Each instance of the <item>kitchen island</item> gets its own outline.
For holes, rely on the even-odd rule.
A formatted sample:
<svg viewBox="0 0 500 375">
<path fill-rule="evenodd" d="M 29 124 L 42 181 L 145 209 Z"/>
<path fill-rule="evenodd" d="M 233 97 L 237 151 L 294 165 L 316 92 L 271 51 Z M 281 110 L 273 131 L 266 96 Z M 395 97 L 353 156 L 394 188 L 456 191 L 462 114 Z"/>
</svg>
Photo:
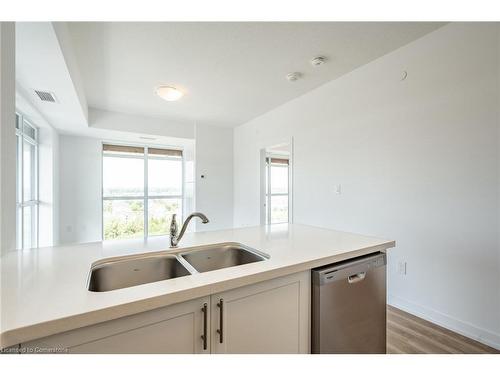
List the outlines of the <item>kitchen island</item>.
<svg viewBox="0 0 500 375">
<path fill-rule="evenodd" d="M 300 301 L 295 305 L 301 312 L 300 345 L 296 352 L 307 352 L 309 312 L 310 286 L 309 271 L 314 268 L 368 254 L 384 251 L 396 245 L 394 241 L 297 224 L 272 225 L 186 234 L 179 246 L 180 249 L 203 245 L 231 242 L 243 244 L 267 255 L 268 259 L 263 261 L 104 292 L 92 292 L 88 290 L 89 272 L 94 263 L 106 258 L 128 255 L 163 251 L 170 252 L 168 237 L 164 236 L 138 240 L 109 241 L 8 252 L 1 257 L 1 348 L 21 345 L 52 336 L 70 335 L 69 341 L 82 336 L 95 337 L 87 330 L 110 331 L 109 336 L 117 336 L 117 328 L 108 325 L 117 322 L 145 321 L 147 313 L 155 324 L 138 323 L 141 327 L 152 326 L 162 321 L 155 314 L 170 308 L 166 316 L 172 313 L 172 308 L 178 308 L 178 316 L 189 316 L 196 320 L 192 327 L 193 342 L 185 345 L 195 345 L 193 352 L 209 352 L 220 339 L 206 331 L 207 324 L 218 327 L 214 332 L 221 330 L 213 310 L 219 308 L 221 296 L 234 300 L 240 299 L 234 291 L 243 290 L 249 297 L 263 291 L 276 290 L 287 285 L 296 285 Z M 279 301 L 281 295 L 266 294 L 264 301 Z M 196 305 L 190 313 L 180 308 L 184 303 Z M 271 312 L 279 305 L 259 307 Z M 291 295 L 292 290 L 281 289 Z M 239 323 L 235 318 L 230 324 Z M 179 327 L 180 319 L 174 326 Z M 99 352 L 96 348 L 88 350 Z"/>
</svg>

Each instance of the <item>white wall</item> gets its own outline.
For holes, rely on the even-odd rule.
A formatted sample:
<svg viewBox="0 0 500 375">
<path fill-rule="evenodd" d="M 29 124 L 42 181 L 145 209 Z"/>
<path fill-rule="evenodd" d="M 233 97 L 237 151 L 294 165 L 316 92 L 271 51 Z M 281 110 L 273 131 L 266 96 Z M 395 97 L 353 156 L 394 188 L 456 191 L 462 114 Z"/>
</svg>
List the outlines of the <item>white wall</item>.
<svg viewBox="0 0 500 375">
<path fill-rule="evenodd" d="M 13 22 L 1 22 L 0 25 L 0 248 L 1 252 L 15 249 L 16 241 L 16 149 L 15 124 L 15 26 Z"/>
<path fill-rule="evenodd" d="M 230 228 L 233 226 L 233 128 L 218 127 L 205 125 L 196 127 L 196 162 L 195 166 L 196 170 L 196 184 L 195 188 L 196 192 L 196 210 L 205 213 L 210 221 L 208 224 L 201 224 L 197 222 L 196 227 L 200 231 Z"/>
<path fill-rule="evenodd" d="M 60 204 L 60 244 L 100 241 L 102 236 L 101 179 L 102 174 L 101 170 L 102 166 L 101 158 L 102 144 L 100 140 L 93 138 L 60 135 L 60 178 L 59 182 Z"/>
<path fill-rule="evenodd" d="M 498 29 L 494 24 L 449 24 L 383 57 L 284 105 L 236 129 L 234 135 L 234 218 L 236 226 L 259 224 L 259 149 L 294 138 L 294 222 L 396 239 L 397 247 L 390 252 L 388 272 L 388 301 L 409 311 L 500 348 L 500 253 L 497 232 L 499 225 L 499 139 L 498 135 L 499 91 Z M 407 276 L 399 275 L 396 270 L 398 261 L 407 261 Z M 335 184 L 342 184 L 342 194 L 335 195 Z M 403 70 L 409 71 L 407 80 L 399 80 Z"/>
<path fill-rule="evenodd" d="M 181 138 L 194 138 L 195 132 L 195 127 L 193 123 L 184 123 L 174 122 L 147 116 L 134 115 L 102 110 L 94 108 L 89 108 L 89 117 L 90 127 L 104 129 L 137 133 L 144 133 L 161 136 Z"/>
</svg>

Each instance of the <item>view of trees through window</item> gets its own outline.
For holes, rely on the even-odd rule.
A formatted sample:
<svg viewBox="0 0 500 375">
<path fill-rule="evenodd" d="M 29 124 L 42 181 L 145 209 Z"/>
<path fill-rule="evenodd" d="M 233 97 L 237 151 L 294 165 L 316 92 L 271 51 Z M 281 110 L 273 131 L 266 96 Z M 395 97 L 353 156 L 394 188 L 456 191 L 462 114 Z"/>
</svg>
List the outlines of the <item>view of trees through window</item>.
<svg viewBox="0 0 500 375">
<path fill-rule="evenodd" d="M 154 235 L 167 235 L 172 215 L 177 213 L 177 220 L 181 221 L 182 211 L 182 152 L 177 150 L 168 150 L 127 146 L 103 145 L 103 234 L 105 240 L 137 238 Z"/>
</svg>

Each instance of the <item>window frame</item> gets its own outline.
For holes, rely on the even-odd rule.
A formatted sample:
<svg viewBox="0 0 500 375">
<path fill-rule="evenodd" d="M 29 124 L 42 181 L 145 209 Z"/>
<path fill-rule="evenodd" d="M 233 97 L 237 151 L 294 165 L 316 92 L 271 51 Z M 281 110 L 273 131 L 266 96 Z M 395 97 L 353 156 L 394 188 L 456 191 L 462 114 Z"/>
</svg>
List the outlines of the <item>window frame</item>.
<svg viewBox="0 0 500 375">
<path fill-rule="evenodd" d="M 179 148 L 164 146 L 149 145 L 125 143 L 107 142 L 102 142 L 101 147 L 101 237 L 104 242 L 104 202 L 107 200 L 142 200 L 144 209 L 144 239 L 150 237 L 166 235 L 167 234 L 159 234 L 149 235 L 149 201 L 156 199 L 180 199 L 181 203 L 181 214 L 179 220 L 182 222 L 184 214 L 185 204 L 184 198 L 185 196 L 185 188 L 184 184 L 185 174 L 185 157 L 184 150 Z M 112 157 L 138 159 L 143 159 L 144 165 L 143 171 L 144 175 L 144 192 L 142 196 L 124 196 L 104 197 L 104 157 Z M 168 150 L 177 150 L 183 152 L 180 159 L 182 171 L 181 176 L 181 195 L 149 195 L 148 166 L 148 162 L 150 159 L 179 161 L 179 157 L 169 156 L 150 156 L 149 151 L 150 148 Z M 104 145 L 132 147 L 139 147 L 144 149 L 142 157 L 131 155 L 121 155 L 105 156 Z"/>
<path fill-rule="evenodd" d="M 266 206 L 266 225 L 279 224 L 290 223 L 290 158 L 287 156 L 271 154 L 267 154 L 265 158 L 266 172 L 265 202 Z M 287 196 L 287 221 L 273 223 L 271 219 L 271 201 L 274 196 Z M 271 167 L 286 168 L 287 170 L 287 193 L 272 193 L 271 184 Z M 272 160 L 274 159 L 280 159 L 287 160 L 287 163 L 273 163 Z"/>
<path fill-rule="evenodd" d="M 19 110 L 15 112 L 16 117 L 15 132 L 17 145 L 16 146 L 16 249 L 25 249 L 24 238 L 25 227 L 24 226 L 24 211 L 25 207 L 34 207 L 35 213 L 34 218 L 32 215 L 31 242 L 32 246 L 29 248 L 38 248 L 39 244 L 39 204 L 40 206 L 39 196 L 39 128 Z M 25 184 L 24 171 L 24 147 L 25 141 L 34 147 L 34 161 L 31 173 L 32 190 L 34 199 L 24 201 L 24 188 Z M 25 132 L 25 124 L 33 129 L 34 137 Z M 19 210 L 21 213 L 21 217 L 19 217 Z"/>
</svg>

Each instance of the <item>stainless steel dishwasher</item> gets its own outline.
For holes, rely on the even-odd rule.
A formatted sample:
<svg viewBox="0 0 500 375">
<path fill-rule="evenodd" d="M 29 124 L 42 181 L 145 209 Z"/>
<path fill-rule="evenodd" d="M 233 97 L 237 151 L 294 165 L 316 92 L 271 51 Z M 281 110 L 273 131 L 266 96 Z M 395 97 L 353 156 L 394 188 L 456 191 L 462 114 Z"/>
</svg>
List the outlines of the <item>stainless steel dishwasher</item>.
<svg viewBox="0 0 500 375">
<path fill-rule="evenodd" d="M 382 253 L 376 253 L 321 267 L 312 270 L 312 353 L 386 353 L 386 255 Z"/>
</svg>

